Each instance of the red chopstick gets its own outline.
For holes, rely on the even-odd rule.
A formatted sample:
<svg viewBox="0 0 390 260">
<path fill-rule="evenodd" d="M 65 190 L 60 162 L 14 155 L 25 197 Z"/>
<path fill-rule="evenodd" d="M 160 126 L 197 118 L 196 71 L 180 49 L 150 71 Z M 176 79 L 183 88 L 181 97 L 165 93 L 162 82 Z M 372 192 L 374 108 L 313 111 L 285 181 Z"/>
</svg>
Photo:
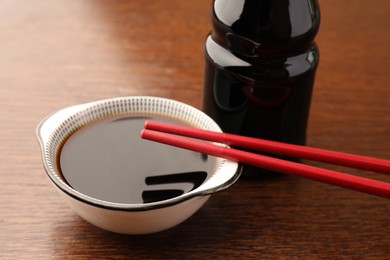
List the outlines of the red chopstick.
<svg viewBox="0 0 390 260">
<path fill-rule="evenodd" d="M 302 177 L 334 185 L 375 195 L 383 197 L 390 198 L 390 184 L 383 182 L 316 167 L 243 151 L 225 147 L 213 144 L 175 136 L 179 135 L 246 148 L 299 158 L 303 158 L 318 161 L 347 166 L 355 168 L 390 174 L 390 161 L 381 159 L 326 150 L 282 143 L 224 133 L 220 133 L 187 127 L 152 121 L 146 121 L 144 129 L 141 134 L 142 138 L 151 140 L 227 159 L 251 165 L 270 170 Z"/>
</svg>

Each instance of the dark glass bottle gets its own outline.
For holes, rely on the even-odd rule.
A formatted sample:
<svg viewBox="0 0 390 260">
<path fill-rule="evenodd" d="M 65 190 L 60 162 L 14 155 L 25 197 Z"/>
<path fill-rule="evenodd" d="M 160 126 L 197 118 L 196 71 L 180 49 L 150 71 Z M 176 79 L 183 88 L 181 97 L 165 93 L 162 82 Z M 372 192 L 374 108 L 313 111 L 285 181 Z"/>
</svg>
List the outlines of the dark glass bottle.
<svg viewBox="0 0 390 260">
<path fill-rule="evenodd" d="M 313 41 L 319 27 L 320 17 L 318 4 L 316 0 L 214 0 L 212 7 L 212 18 L 213 30 L 206 40 L 205 49 L 206 60 L 203 96 L 203 110 L 215 120 L 222 128 L 226 132 L 297 144 L 305 144 L 307 123 L 315 74 L 319 59 L 319 50 Z"/>
</svg>

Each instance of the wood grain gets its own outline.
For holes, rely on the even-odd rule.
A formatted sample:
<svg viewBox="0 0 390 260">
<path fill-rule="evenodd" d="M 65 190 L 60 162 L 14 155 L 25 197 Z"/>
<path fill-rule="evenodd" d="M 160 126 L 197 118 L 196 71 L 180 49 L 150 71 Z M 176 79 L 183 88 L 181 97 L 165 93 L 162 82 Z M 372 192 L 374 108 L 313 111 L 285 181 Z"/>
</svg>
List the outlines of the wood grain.
<svg viewBox="0 0 390 260">
<path fill-rule="evenodd" d="M 243 258 L 249 259 L 390 259 L 390 204 L 388 200 L 301 179 L 282 175 L 252 178 L 242 178 L 230 189 L 217 194 L 194 216 L 179 226 L 157 234 L 141 236 L 126 236 L 109 233 L 91 226 L 72 212 L 53 188 L 43 171 L 35 131 L 37 123 L 51 112 L 66 106 L 109 97 L 128 95 L 154 95 L 176 99 L 197 107 L 201 105 L 204 39 L 211 28 L 209 16 L 210 1 L 152 0 L 148 1 L 90 0 L 83 1 L 47 0 L 28 1 L 16 0 L 2 0 L 0 11 L 0 121 L 0 259 L 118 258 L 153 259 Z M 320 48 L 321 58 L 316 80 L 308 132 L 308 145 L 390 159 L 390 51 L 390 4 L 389 0 L 355 1 L 320 0 L 322 15 L 321 29 L 316 40 Z M 326 167 L 389 181 L 389 177 L 333 166 Z M 326 166 L 319 163 L 305 162 L 312 165 Z"/>
</svg>

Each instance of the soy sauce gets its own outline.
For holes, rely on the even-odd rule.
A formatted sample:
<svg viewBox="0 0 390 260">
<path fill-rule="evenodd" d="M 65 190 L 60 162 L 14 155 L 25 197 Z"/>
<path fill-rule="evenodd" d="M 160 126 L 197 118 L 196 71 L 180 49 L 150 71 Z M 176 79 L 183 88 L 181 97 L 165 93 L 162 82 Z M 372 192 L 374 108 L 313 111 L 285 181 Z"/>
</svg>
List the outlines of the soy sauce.
<svg viewBox="0 0 390 260">
<path fill-rule="evenodd" d="M 316 0 L 214 0 L 212 7 L 212 18 L 213 30 L 207 38 L 205 46 L 205 66 L 203 100 L 203 110 L 217 122 L 225 132 L 297 144 L 305 145 L 307 124 L 316 69 L 319 61 L 319 51 L 313 40 L 318 30 L 320 17 L 318 4 Z"/>
<path fill-rule="evenodd" d="M 66 182 L 73 188 L 78 191 L 94 198 L 106 201 L 120 203 L 148 203 L 172 198 L 195 189 L 205 181 L 215 165 L 215 158 L 206 156 L 201 154 L 141 139 L 140 134 L 146 119 L 152 119 L 147 117 L 120 117 L 103 120 L 84 127 L 77 131 L 66 140 L 59 157 L 61 172 Z M 156 120 L 178 124 L 181 122 L 165 118 L 152 118 Z"/>
</svg>

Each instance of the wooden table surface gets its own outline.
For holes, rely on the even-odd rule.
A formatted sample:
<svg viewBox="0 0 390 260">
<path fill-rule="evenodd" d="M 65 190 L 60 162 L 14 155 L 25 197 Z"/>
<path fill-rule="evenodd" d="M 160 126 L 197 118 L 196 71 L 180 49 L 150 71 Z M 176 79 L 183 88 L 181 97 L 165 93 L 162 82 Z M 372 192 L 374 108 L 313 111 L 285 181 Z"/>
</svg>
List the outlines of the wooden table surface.
<svg viewBox="0 0 390 260">
<path fill-rule="evenodd" d="M 169 230 L 155 234 L 136 236 L 120 235 L 100 230 L 82 220 L 66 205 L 45 176 L 35 135 L 35 128 L 39 121 L 51 112 L 70 105 L 111 97 L 131 95 L 152 95 L 176 99 L 200 108 L 202 91 L 204 40 L 211 28 L 209 13 L 210 0 L 183 1 L 176 0 L 122 1 L 88 0 L 84 1 L 50 0 L 25 1 L 19 0 L 0 0 L 0 130 L 0 259 L 115 258 L 134 258 L 145 259 L 162 258 L 179 259 L 190 258 L 297 259 L 390 259 L 390 200 L 285 175 L 253 178 L 242 178 L 231 188 L 215 195 L 203 208 L 187 221 Z M 314 90 L 308 133 L 308 145 L 318 147 L 390 159 L 390 0 L 321 0 L 322 21 L 320 31 L 316 39 L 322 53 Z M 390 177 L 313 162 L 306 163 L 389 181 Z"/>
</svg>

